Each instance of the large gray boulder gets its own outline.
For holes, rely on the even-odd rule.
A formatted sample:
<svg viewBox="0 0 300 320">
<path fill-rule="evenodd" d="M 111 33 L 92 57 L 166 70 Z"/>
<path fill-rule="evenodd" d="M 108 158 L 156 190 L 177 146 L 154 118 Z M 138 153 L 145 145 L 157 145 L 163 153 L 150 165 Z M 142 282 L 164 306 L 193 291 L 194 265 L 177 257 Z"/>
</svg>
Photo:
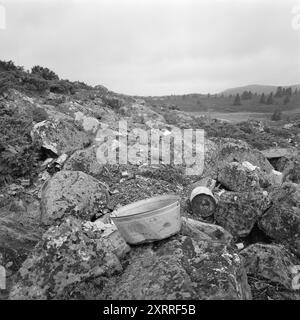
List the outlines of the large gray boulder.
<svg viewBox="0 0 300 320">
<path fill-rule="evenodd" d="M 63 220 L 67 216 L 72 215 L 84 220 L 90 220 L 92 216 L 96 214 L 99 216 L 104 209 L 106 208 L 108 197 L 107 191 L 101 182 L 94 178 L 80 171 L 67 171 L 63 170 L 55 174 L 50 180 L 46 182 L 42 189 L 41 196 L 41 203 L 42 219 L 43 223 L 48 224 L 52 222 Z"/>
<path fill-rule="evenodd" d="M 66 153 L 68 154 L 74 152 L 75 150 L 82 149 L 89 145 L 90 141 L 90 137 L 78 126 L 73 121 L 67 120 L 58 119 L 54 120 L 45 120 L 41 122 L 35 124 L 31 132 L 31 134 L 33 141 L 39 142 L 45 149 L 49 150 L 58 156 Z"/>
<path fill-rule="evenodd" d="M 285 248 L 283 246 L 257 243 L 250 246 L 240 252 L 241 255 L 244 259 L 244 265 L 248 275 L 265 278 L 273 283 L 277 283 L 289 290 L 296 290 L 298 285 L 296 277 L 300 270 L 299 265 L 299 260 L 290 252 Z"/>
<path fill-rule="evenodd" d="M 100 163 L 97 159 L 97 152 L 98 146 L 94 145 L 90 147 L 82 150 L 79 150 L 73 153 L 71 157 L 65 162 L 64 166 L 64 170 L 79 171 L 81 171 L 94 177 L 99 178 L 101 175 L 103 168 L 103 164 Z"/>
<path fill-rule="evenodd" d="M 291 157 L 286 161 L 282 167 L 283 175 L 285 181 L 289 182 L 298 183 L 299 185 L 300 181 L 300 156 Z"/>
<path fill-rule="evenodd" d="M 284 157 L 287 157 L 293 153 L 295 151 L 291 148 L 269 148 L 271 149 L 266 149 L 261 151 L 266 158 L 271 159 L 276 159 Z"/>
<path fill-rule="evenodd" d="M 268 236 L 276 240 L 289 246 L 296 254 L 300 256 L 300 187 L 298 184 L 288 183 L 284 183 L 282 187 L 275 190 L 272 194 L 272 205 L 261 218 L 258 225 L 260 229 L 264 231 Z"/>
<path fill-rule="evenodd" d="M 254 225 L 266 210 L 270 207 L 271 203 L 268 192 L 264 191 L 240 192 L 242 193 L 226 191 L 220 195 L 215 214 L 215 218 L 218 224 L 220 225 L 228 231 L 235 237 L 245 237 L 250 233 Z"/>
<path fill-rule="evenodd" d="M 6 195 L 7 204 L 5 206 L 1 202 L 0 219 L 0 266 L 6 267 L 6 290 L 0 290 L 0 300 L 6 298 L 11 285 L 11 281 L 13 276 L 19 269 L 21 265 L 36 244 L 41 238 L 43 231 L 40 227 L 40 208 L 39 201 L 32 196 L 23 194 L 23 196 L 18 196 L 10 197 Z"/>
<path fill-rule="evenodd" d="M 44 234 L 42 239 L 30 255 L 23 264 L 18 273 L 13 287 L 10 293 L 10 299 L 63 299 L 68 288 L 81 282 L 99 277 L 109 277 L 123 269 L 118 258 L 122 258 L 130 249 L 125 242 L 120 244 L 120 240 L 113 246 L 108 233 L 105 237 L 105 229 L 102 224 L 87 222 L 83 222 L 73 217 L 69 217 L 59 226 L 53 226 Z"/>
<path fill-rule="evenodd" d="M 236 300 L 251 299 L 251 293 L 247 281 L 247 277 L 241 260 L 237 253 L 229 246 L 223 243 L 210 241 L 197 240 L 192 236 L 177 235 L 166 241 L 162 241 L 154 245 L 139 247 L 131 251 L 129 265 L 119 278 L 110 298 L 123 300 L 140 299 L 152 300 L 153 299 L 170 299 L 183 300 L 187 299 L 198 300 Z"/>
<path fill-rule="evenodd" d="M 237 162 L 232 162 L 221 168 L 218 174 L 218 181 L 225 187 L 229 190 L 239 192 L 252 191 L 250 190 L 260 189 L 260 176 L 259 172 L 256 167 L 253 166 L 249 163 L 244 162 L 241 164 Z"/>
<path fill-rule="evenodd" d="M 242 162 L 246 161 L 250 163 L 254 166 L 259 167 L 262 171 L 266 173 L 270 173 L 274 169 L 270 163 L 264 155 L 260 151 L 249 146 L 249 144 L 241 140 L 237 140 L 229 138 L 225 138 L 219 142 L 218 163 L 218 168 L 219 170 L 231 162 L 238 162 L 242 163 Z"/>
</svg>

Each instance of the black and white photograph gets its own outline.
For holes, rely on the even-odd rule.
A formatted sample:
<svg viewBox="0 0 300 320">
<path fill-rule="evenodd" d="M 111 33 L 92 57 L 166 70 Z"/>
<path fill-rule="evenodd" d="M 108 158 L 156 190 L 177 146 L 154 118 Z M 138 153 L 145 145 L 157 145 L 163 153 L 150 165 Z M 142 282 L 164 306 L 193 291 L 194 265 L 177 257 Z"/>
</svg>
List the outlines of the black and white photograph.
<svg viewBox="0 0 300 320">
<path fill-rule="evenodd" d="M 96 318 L 172 315 L 200 317 L 198 302 L 213 300 L 265 300 L 300 300 L 300 0 L 0 0 L 0 301 L 1 306 L 11 300 L 92 300 L 98 306 Z"/>
</svg>

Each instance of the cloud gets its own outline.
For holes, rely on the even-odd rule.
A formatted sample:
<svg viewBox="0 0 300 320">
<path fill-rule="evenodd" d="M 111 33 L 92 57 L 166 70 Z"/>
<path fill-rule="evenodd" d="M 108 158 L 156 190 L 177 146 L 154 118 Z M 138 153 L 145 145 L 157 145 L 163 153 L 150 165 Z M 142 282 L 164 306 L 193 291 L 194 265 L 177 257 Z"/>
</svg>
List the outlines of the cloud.
<svg viewBox="0 0 300 320">
<path fill-rule="evenodd" d="M 300 83 L 299 46 L 300 31 L 291 28 L 291 10 L 296 1 L 217 0 L 171 0 L 118 0 L 82 1 L 78 0 L 60 1 L 53 0 L 35 1 L 15 0 L 4 3 L 7 13 L 7 27 L 5 31 L 0 30 L 0 58 L 11 59 L 28 68 L 36 64 L 44 65 L 54 70 L 64 78 L 84 81 L 90 84 L 103 84 L 112 90 L 129 94 L 154 95 L 195 92 L 215 92 L 230 87 L 252 83 L 275 84 Z"/>
</svg>

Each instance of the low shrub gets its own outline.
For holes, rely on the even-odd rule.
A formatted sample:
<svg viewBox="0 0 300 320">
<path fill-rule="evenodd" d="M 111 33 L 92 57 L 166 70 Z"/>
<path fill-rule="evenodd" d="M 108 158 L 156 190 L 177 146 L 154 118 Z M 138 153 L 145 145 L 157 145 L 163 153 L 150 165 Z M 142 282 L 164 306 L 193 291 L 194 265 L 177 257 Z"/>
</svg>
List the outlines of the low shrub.
<svg viewBox="0 0 300 320">
<path fill-rule="evenodd" d="M 2 104 L 0 104 L 0 125 L 1 129 L 0 134 L 0 185 L 6 182 L 9 183 L 20 177 L 32 178 L 37 174 L 38 162 L 40 146 L 32 142 L 30 134 L 33 122 L 33 120 L 29 112 L 26 116 L 19 113 L 18 111 L 9 109 Z"/>
<path fill-rule="evenodd" d="M 75 93 L 75 87 L 69 81 L 65 80 L 59 80 L 57 81 L 52 81 L 50 84 L 50 92 L 58 94 L 66 94 L 66 95 Z"/>
<path fill-rule="evenodd" d="M 59 80 L 59 78 L 57 74 L 56 74 L 51 70 L 47 68 L 39 66 L 35 66 L 31 69 L 31 73 L 34 75 L 38 75 L 41 79 L 42 78 L 46 80 Z"/>
<path fill-rule="evenodd" d="M 113 109 L 117 110 L 121 108 L 122 104 L 122 101 L 120 99 L 112 97 L 106 96 L 107 97 L 102 97 L 102 101 L 108 106 Z"/>
<path fill-rule="evenodd" d="M 44 80 L 45 79 L 38 77 L 40 76 L 27 74 L 23 76 L 22 77 L 22 84 L 24 85 L 24 89 L 27 91 L 32 91 L 38 93 L 43 93 L 48 90 L 49 90 L 49 85 L 48 81 Z"/>
</svg>

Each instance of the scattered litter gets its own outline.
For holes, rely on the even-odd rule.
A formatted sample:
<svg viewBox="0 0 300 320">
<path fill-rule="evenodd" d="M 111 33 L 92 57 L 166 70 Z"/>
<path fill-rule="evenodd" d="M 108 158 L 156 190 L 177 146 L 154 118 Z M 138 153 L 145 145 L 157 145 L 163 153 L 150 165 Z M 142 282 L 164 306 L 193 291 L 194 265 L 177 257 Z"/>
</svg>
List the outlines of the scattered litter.
<svg viewBox="0 0 300 320">
<path fill-rule="evenodd" d="M 24 187 L 22 185 L 12 184 L 10 186 L 9 184 L 9 189 L 7 190 L 7 194 L 14 196 L 15 195 L 20 192 L 24 190 Z"/>
<path fill-rule="evenodd" d="M 58 157 L 55 161 L 56 164 L 60 166 L 62 166 L 65 161 L 67 160 L 68 156 L 67 154 L 62 154 L 62 155 Z"/>
<path fill-rule="evenodd" d="M 217 193 L 216 194 L 219 198 L 223 193 L 227 192 L 223 189 L 221 190 Z"/>
<path fill-rule="evenodd" d="M 243 163 L 242 161 L 242 166 L 243 166 L 250 171 L 253 171 L 257 169 L 258 167 L 253 165 L 249 162 L 248 161 L 244 161 Z"/>
<path fill-rule="evenodd" d="M 262 192 L 265 197 L 269 196 L 268 195 L 268 192 L 264 190 L 263 192 Z"/>
<path fill-rule="evenodd" d="M 12 191 L 14 191 L 19 190 L 24 188 L 20 185 L 15 184 L 11 184 L 9 187 L 9 189 Z"/>
<path fill-rule="evenodd" d="M 41 173 L 40 174 L 38 179 L 41 181 L 45 181 L 49 179 L 50 178 L 51 178 L 50 174 L 46 171 L 45 171 Z"/>
<path fill-rule="evenodd" d="M 283 173 L 280 172 L 275 170 L 272 170 L 272 182 L 277 185 L 281 185 L 283 182 Z"/>
<path fill-rule="evenodd" d="M 286 124 L 282 127 L 285 129 L 289 129 L 293 127 L 295 125 L 291 123 L 288 124 Z"/>
<path fill-rule="evenodd" d="M 244 248 L 244 244 L 242 243 L 237 243 L 236 246 L 238 249 L 239 250 L 245 249 Z"/>
<path fill-rule="evenodd" d="M 103 215 L 98 219 L 95 221 L 99 222 L 100 221 L 105 224 L 114 224 L 112 220 L 110 218 L 110 213 L 107 213 Z"/>
<path fill-rule="evenodd" d="M 30 179 L 21 179 L 20 182 L 23 187 L 29 187 L 30 185 Z"/>
<path fill-rule="evenodd" d="M 121 177 L 128 177 L 128 171 L 123 171 L 121 175 L 123 176 Z"/>
</svg>

